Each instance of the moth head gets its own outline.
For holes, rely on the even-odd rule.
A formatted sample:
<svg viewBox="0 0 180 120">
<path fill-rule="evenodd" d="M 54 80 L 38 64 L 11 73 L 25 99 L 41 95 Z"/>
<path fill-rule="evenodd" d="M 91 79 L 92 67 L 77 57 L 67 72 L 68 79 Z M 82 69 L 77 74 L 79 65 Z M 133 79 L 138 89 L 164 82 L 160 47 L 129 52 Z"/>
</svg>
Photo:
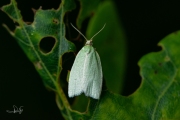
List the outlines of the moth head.
<svg viewBox="0 0 180 120">
<path fill-rule="evenodd" d="M 87 40 L 85 45 L 93 45 L 93 44 L 92 40 Z"/>
</svg>

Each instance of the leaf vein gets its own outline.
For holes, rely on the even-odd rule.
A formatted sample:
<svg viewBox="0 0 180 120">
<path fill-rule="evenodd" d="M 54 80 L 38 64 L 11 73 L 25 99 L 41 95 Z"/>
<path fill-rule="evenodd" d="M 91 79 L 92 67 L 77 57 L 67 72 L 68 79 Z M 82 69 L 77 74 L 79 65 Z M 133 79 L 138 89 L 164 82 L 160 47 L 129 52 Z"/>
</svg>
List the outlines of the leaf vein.
<svg viewBox="0 0 180 120">
<path fill-rule="evenodd" d="M 171 56 L 169 56 L 167 51 L 165 51 L 167 55 L 170 59 L 171 64 L 172 62 L 173 67 L 175 67 L 175 71 L 176 70 L 174 75 L 173 75 L 171 80 L 167 86 L 166 88 L 165 86 L 165 88 L 161 93 L 159 96 L 157 101 L 153 110 L 152 116 L 152 120 L 155 120 L 156 115 L 155 117 L 155 115 L 159 104 L 161 99 L 165 94 L 168 90 L 172 84 L 177 73 L 177 69 L 173 63 L 170 57 Z"/>
</svg>

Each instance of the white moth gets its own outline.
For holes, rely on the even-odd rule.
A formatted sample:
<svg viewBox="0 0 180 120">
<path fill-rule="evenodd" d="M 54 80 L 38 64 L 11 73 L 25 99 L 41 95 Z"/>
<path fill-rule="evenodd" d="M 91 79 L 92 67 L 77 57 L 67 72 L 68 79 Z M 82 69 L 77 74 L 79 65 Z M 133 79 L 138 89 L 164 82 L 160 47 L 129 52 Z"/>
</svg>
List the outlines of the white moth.
<svg viewBox="0 0 180 120">
<path fill-rule="evenodd" d="M 102 68 L 100 58 L 98 54 L 94 48 L 92 46 L 92 39 L 106 26 L 104 25 L 102 29 L 98 32 L 89 40 L 76 28 L 71 24 L 73 28 L 77 30 L 86 40 L 86 42 L 85 46 L 81 49 L 77 55 L 72 67 L 70 74 L 69 79 L 68 93 L 69 97 L 72 97 L 80 95 L 82 93 L 83 93 L 87 96 L 91 97 L 95 99 L 99 99 L 100 97 L 102 86 L 102 81 L 103 77 L 102 72 Z"/>
</svg>

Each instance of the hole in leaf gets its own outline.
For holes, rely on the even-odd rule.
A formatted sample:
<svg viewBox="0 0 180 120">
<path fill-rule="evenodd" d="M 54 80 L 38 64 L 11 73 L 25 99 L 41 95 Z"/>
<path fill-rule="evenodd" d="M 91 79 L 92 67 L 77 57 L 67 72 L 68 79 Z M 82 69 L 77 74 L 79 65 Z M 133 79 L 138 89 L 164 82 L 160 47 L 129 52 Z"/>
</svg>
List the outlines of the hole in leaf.
<svg viewBox="0 0 180 120">
<path fill-rule="evenodd" d="M 49 53 L 51 51 L 55 44 L 55 39 L 52 37 L 47 37 L 43 38 L 40 42 L 40 50 L 44 53 Z"/>
<path fill-rule="evenodd" d="M 89 97 L 85 96 L 85 95 L 83 92 L 81 95 L 77 96 L 74 97 L 74 101 L 71 107 L 73 110 L 76 110 L 83 113 L 84 112 L 86 111 L 88 105 Z"/>
<path fill-rule="evenodd" d="M 32 8 L 36 9 L 34 10 L 39 10 L 37 9 L 42 8 L 43 10 L 50 9 L 55 8 L 53 9 L 58 9 L 59 6 L 61 2 L 61 0 L 53 0 L 53 3 L 52 1 L 44 0 L 35 0 L 37 1 L 33 0 L 34 1 L 30 0 L 17 0 L 18 9 L 20 10 L 23 17 L 23 20 L 26 22 L 28 22 L 28 24 L 33 22 L 34 18 L 34 14 Z"/>
<path fill-rule="evenodd" d="M 73 52 L 68 52 L 70 53 L 65 53 L 62 58 L 62 65 L 63 69 L 70 70 L 71 70 L 71 68 L 75 59 L 75 56 Z"/>
<path fill-rule="evenodd" d="M 68 82 L 67 74 L 68 76 L 68 71 L 70 71 L 75 58 L 75 55 L 71 52 L 69 53 L 65 53 L 62 57 L 62 62 L 60 63 L 63 69 L 62 70 L 60 76 L 60 84 L 63 89 L 63 90 L 67 97 L 68 99 L 68 93 L 67 95 L 68 91 L 68 84 L 67 80 Z"/>
</svg>

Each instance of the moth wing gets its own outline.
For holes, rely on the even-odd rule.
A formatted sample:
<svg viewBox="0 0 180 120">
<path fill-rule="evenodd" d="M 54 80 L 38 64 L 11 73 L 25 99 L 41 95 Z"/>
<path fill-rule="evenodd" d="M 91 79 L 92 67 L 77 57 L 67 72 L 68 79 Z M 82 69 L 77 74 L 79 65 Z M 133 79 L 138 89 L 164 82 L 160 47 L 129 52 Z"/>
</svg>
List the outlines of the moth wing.
<svg viewBox="0 0 180 120">
<path fill-rule="evenodd" d="M 72 67 L 71 70 L 69 78 L 69 80 L 68 93 L 69 97 L 73 97 L 79 95 L 83 92 L 82 85 L 83 83 L 82 78 L 83 64 L 85 57 L 84 48 L 83 50 L 84 46 L 78 53 L 76 57 Z"/>
<path fill-rule="evenodd" d="M 82 78 L 83 84 L 83 90 L 86 96 L 89 96 L 96 99 L 99 99 L 101 93 L 102 85 L 102 77 L 103 79 L 102 72 L 102 68 L 100 58 L 98 54 L 92 46 L 88 46 L 90 47 L 89 51 L 90 50 L 86 55 L 85 60 L 84 59 L 85 66 L 83 70 L 84 71 L 84 75 L 83 75 L 84 77 Z"/>
</svg>

